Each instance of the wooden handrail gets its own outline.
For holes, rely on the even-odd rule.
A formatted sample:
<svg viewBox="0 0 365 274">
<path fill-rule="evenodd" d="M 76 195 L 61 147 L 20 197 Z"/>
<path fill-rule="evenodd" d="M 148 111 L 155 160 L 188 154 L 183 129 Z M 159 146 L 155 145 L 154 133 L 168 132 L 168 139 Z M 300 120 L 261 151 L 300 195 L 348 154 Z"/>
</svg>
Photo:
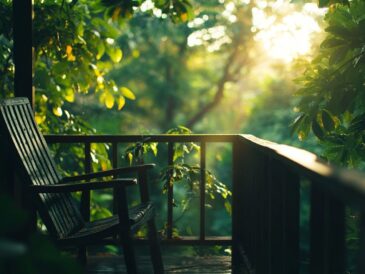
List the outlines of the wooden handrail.
<svg viewBox="0 0 365 274">
<path fill-rule="evenodd" d="M 356 206 L 365 209 L 365 173 L 360 171 L 346 169 L 334 166 L 327 163 L 316 155 L 312 153 L 302 149 L 286 145 L 278 144 L 257 138 L 251 135 L 241 135 L 240 141 L 265 154 L 266 155 L 275 159 L 287 166 L 293 168 L 297 173 L 310 179 L 321 185 L 339 198 L 350 205 Z"/>
<path fill-rule="evenodd" d="M 300 264 L 299 239 L 300 192 L 301 178 L 310 181 L 310 263 L 309 270 L 311 274 L 322 274 L 345 273 L 345 236 L 346 232 L 345 217 L 345 206 L 354 207 L 360 211 L 363 220 L 365 220 L 365 173 L 346 169 L 330 165 L 314 154 L 299 148 L 278 144 L 247 135 L 228 134 L 224 135 L 206 134 L 178 135 L 47 135 L 46 140 L 50 143 L 84 143 L 88 154 L 87 146 L 92 143 L 113 143 L 113 166 L 116 165 L 116 148 L 118 143 L 151 142 L 168 143 L 168 164 L 172 163 L 173 148 L 175 143 L 196 142 L 202 145 L 201 156 L 201 168 L 205 170 L 206 144 L 220 142 L 232 144 L 233 167 L 232 241 L 220 240 L 221 244 L 232 244 L 232 268 L 234 273 L 241 273 L 243 267 L 247 272 L 254 271 L 258 274 L 274 273 L 291 274 L 299 273 Z M 218 243 L 205 235 L 205 171 L 202 169 L 200 189 L 200 232 L 197 238 L 188 242 L 190 244 Z M 361 240 L 357 273 L 365 273 L 365 221 L 360 221 Z M 168 189 L 168 241 L 172 243 L 177 240 L 172 238 L 173 194 L 173 186 Z M 85 154 L 85 167 L 89 167 L 91 160 Z"/>
<path fill-rule="evenodd" d="M 46 135 L 45 137 L 48 143 L 128 143 L 141 141 L 148 142 L 225 142 L 229 143 L 240 142 L 261 151 L 265 154 L 278 160 L 284 164 L 293 167 L 301 175 L 308 176 L 321 183 L 325 183 L 329 189 L 337 191 L 349 202 L 358 204 L 365 207 L 365 173 L 333 166 L 326 163 L 314 154 L 305 150 L 260 139 L 251 135 L 225 134 L 202 134 L 180 135 L 161 134 L 159 135 Z"/>
</svg>

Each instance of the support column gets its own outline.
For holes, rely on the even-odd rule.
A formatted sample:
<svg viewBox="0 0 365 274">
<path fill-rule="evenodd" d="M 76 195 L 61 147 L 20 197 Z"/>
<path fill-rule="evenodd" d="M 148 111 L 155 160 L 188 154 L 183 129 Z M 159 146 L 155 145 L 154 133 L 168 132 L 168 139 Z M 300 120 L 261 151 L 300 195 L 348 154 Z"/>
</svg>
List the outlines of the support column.
<svg viewBox="0 0 365 274">
<path fill-rule="evenodd" d="M 14 60 L 15 68 L 14 91 L 15 97 L 27 97 L 34 107 L 34 94 L 32 80 L 33 70 L 32 61 L 33 57 L 32 48 L 32 0 L 13 0 L 13 18 L 14 40 Z"/>
<path fill-rule="evenodd" d="M 34 109 L 33 73 L 33 54 L 32 29 L 33 5 L 32 0 L 12 0 L 13 8 L 13 59 L 15 67 L 14 84 L 14 95 L 17 97 L 27 97 Z M 23 180 L 19 178 L 18 172 L 15 172 L 16 168 L 13 171 L 9 170 L 9 176 L 6 176 L 12 180 L 8 183 L 13 186 L 13 194 L 16 201 L 28 214 L 29 220 L 24 232 L 19 234 L 20 237 L 25 237 L 31 231 L 35 230 L 36 226 L 36 216 L 32 199 L 27 194 L 25 190 L 25 185 Z M 12 167 L 17 163 L 11 163 Z"/>
</svg>

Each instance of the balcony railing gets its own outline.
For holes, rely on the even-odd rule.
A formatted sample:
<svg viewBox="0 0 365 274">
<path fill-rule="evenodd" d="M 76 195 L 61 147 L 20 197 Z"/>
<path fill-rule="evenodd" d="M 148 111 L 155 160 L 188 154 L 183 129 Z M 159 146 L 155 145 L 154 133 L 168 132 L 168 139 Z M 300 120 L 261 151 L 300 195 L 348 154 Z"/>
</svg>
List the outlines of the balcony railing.
<svg viewBox="0 0 365 274">
<path fill-rule="evenodd" d="M 346 228 L 345 218 L 346 206 L 354 208 L 360 212 L 360 244 L 358 259 L 357 273 L 365 273 L 365 223 L 364 219 L 365 205 L 365 173 L 346 170 L 327 165 L 313 154 L 303 150 L 262 140 L 248 135 L 141 135 L 63 136 L 50 135 L 45 137 L 49 143 L 84 143 L 85 157 L 85 172 L 91 172 L 91 143 L 112 143 L 112 166 L 117 166 L 119 152 L 117 147 L 119 143 L 149 142 L 168 143 L 166 159 L 168 164 L 172 164 L 175 143 L 195 142 L 201 145 L 200 156 L 201 173 L 200 178 L 200 204 L 199 237 L 174 240 L 172 236 L 173 218 L 173 184 L 168 184 L 167 207 L 167 236 L 164 242 L 176 244 L 201 244 L 232 245 L 232 269 L 234 273 L 275 273 L 290 274 L 298 273 L 302 259 L 300 253 L 300 207 L 301 193 L 300 184 L 304 179 L 310 182 L 310 207 L 309 228 L 310 234 L 309 273 L 322 274 L 345 273 L 346 263 L 346 246 L 345 242 Z M 205 190 L 206 143 L 222 143 L 232 144 L 233 203 L 232 208 L 232 238 L 212 238 L 206 236 Z M 82 197 L 82 205 L 85 218 L 89 218 L 90 193 L 84 193 Z"/>
</svg>

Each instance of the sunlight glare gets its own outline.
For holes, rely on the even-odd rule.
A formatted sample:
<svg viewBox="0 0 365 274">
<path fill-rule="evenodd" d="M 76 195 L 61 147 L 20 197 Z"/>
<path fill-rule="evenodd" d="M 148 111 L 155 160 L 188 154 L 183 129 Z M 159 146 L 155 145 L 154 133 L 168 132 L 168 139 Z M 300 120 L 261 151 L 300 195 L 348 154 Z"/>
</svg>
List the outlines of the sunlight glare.
<svg viewBox="0 0 365 274">
<path fill-rule="evenodd" d="M 320 10 L 312 5 L 304 5 L 302 12 L 293 12 L 281 18 L 273 15 L 267 15 L 264 10 L 257 8 L 253 8 L 252 12 L 253 18 L 253 26 L 252 31 L 256 31 L 255 40 L 261 43 L 266 53 L 270 58 L 280 60 L 287 63 L 300 56 L 309 53 L 311 46 L 311 39 L 313 34 L 320 32 L 320 28 L 313 16 L 320 14 L 315 9 Z M 273 3 L 272 7 L 278 9 L 283 5 L 288 3 L 281 1 L 277 1 Z"/>
<path fill-rule="evenodd" d="M 204 44 L 206 42 L 211 42 L 207 44 L 207 48 L 208 52 L 212 52 L 216 51 L 220 49 L 222 45 L 227 44 L 231 42 L 230 38 L 226 35 L 226 27 L 224 26 L 217 26 L 213 27 L 199 30 L 194 32 L 188 36 L 188 40 L 187 42 L 189 47 L 199 46 Z"/>
</svg>

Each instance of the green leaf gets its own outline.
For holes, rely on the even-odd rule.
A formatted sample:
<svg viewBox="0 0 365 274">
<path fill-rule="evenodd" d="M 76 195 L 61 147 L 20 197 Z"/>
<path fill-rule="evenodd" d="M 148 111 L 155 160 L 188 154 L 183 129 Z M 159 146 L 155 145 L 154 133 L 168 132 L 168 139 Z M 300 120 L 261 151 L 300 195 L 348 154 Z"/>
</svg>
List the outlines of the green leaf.
<svg viewBox="0 0 365 274">
<path fill-rule="evenodd" d="M 66 88 L 65 90 L 65 94 L 64 96 L 65 100 L 72 103 L 72 101 L 73 103 L 75 98 L 74 94 L 74 90 L 70 88 Z"/>
<path fill-rule="evenodd" d="M 151 143 L 150 146 L 152 153 L 153 151 L 154 156 L 157 156 L 158 151 L 157 147 L 158 143 Z"/>
<path fill-rule="evenodd" d="M 335 127 L 335 120 L 330 112 L 326 110 L 323 110 L 322 113 L 322 120 L 323 126 L 326 131 L 332 131 Z"/>
<path fill-rule="evenodd" d="M 99 41 L 98 45 L 97 46 L 97 52 L 96 59 L 99 60 L 101 59 L 105 52 L 105 46 L 103 41 Z"/>
<path fill-rule="evenodd" d="M 344 112 L 352 106 L 356 97 L 356 92 L 358 92 L 354 89 L 346 90 L 348 89 L 339 88 L 332 91 L 331 98 L 327 105 L 327 107 L 330 111 L 332 113 L 336 115 Z"/>
<path fill-rule="evenodd" d="M 329 59 L 329 64 L 332 65 L 334 65 L 343 62 L 346 56 L 349 49 L 348 47 L 344 46 L 342 46 L 335 50 L 331 55 Z"/>
<path fill-rule="evenodd" d="M 346 41 L 341 39 L 330 38 L 325 40 L 324 40 L 320 46 L 322 48 L 332 48 L 342 45 L 346 43 Z"/>
<path fill-rule="evenodd" d="M 119 63 L 121 60 L 123 56 L 122 50 L 118 48 L 110 48 L 110 46 L 107 50 L 107 52 L 111 59 L 114 63 Z"/>
<path fill-rule="evenodd" d="M 133 155 L 130 151 L 128 154 L 127 152 L 127 156 L 129 163 L 129 165 L 132 165 L 133 159 Z"/>
<path fill-rule="evenodd" d="M 229 201 L 225 201 L 224 204 L 226 210 L 229 214 L 230 216 L 232 213 L 232 207 L 230 202 Z"/>
<path fill-rule="evenodd" d="M 297 117 L 296 117 L 294 121 L 289 127 L 291 127 L 291 135 L 292 135 L 300 128 L 304 118 L 305 118 L 306 114 L 304 113 L 301 114 Z"/>
<path fill-rule="evenodd" d="M 318 139 L 323 140 L 325 135 L 324 131 L 323 130 L 319 124 L 317 120 L 318 119 L 313 119 L 312 122 L 312 131 Z"/>
<path fill-rule="evenodd" d="M 349 127 L 349 131 L 354 132 L 360 132 L 364 130 L 365 130 L 365 114 L 363 114 L 356 116 L 351 122 Z"/>
<path fill-rule="evenodd" d="M 122 87 L 121 86 L 120 91 L 124 97 L 125 97 L 131 100 L 135 100 L 136 98 L 135 94 L 129 89 L 126 87 Z"/>
<path fill-rule="evenodd" d="M 115 99 L 113 95 L 108 92 L 107 94 L 106 92 L 105 99 L 105 106 L 109 109 L 113 108 L 115 101 Z"/>
<path fill-rule="evenodd" d="M 60 107 L 54 107 L 52 110 L 54 115 L 58 117 L 61 117 L 63 113 L 62 108 Z"/>
<path fill-rule="evenodd" d="M 330 33 L 336 36 L 342 37 L 343 38 L 348 39 L 352 37 L 353 37 L 353 35 L 351 31 L 345 27 L 338 25 L 334 26 L 331 26 L 325 29 L 325 31 Z"/>
<path fill-rule="evenodd" d="M 118 99 L 118 110 L 120 110 L 124 107 L 125 103 L 125 98 L 122 96 L 121 95 Z"/>
</svg>

